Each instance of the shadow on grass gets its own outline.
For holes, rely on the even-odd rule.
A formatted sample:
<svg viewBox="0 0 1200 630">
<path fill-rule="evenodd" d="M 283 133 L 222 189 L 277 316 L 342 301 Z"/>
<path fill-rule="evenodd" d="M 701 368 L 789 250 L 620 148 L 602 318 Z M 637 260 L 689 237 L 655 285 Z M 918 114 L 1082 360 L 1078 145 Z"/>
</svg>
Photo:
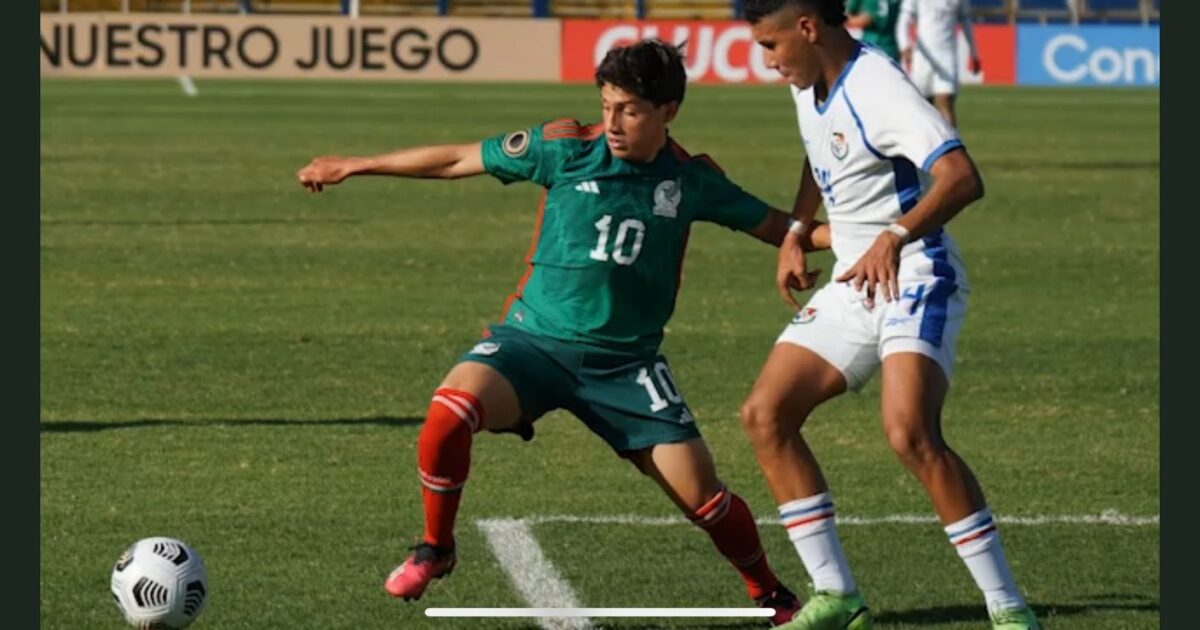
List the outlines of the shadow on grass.
<svg viewBox="0 0 1200 630">
<path fill-rule="evenodd" d="M 1100 612 L 1133 612 L 1158 613 L 1160 609 L 1159 602 L 1145 599 L 1144 597 L 1113 594 L 1094 595 L 1095 602 L 1075 604 L 1031 603 L 1032 607 L 1040 619 L 1074 616 Z M 986 619 L 986 611 L 982 605 L 957 605 L 951 606 L 892 611 L 883 611 L 873 614 L 873 620 L 879 623 L 902 624 L 943 624 L 967 622 L 978 622 L 983 623 Z"/>
<path fill-rule="evenodd" d="M 49 433 L 94 432 L 121 429 L 134 429 L 164 427 L 197 427 L 210 426 L 233 427 L 262 426 L 371 426 L 394 427 L 420 426 L 425 419 L 417 417 L 381 417 L 330 419 L 218 419 L 145 419 L 112 422 L 68 420 L 40 423 L 40 432 Z"/>
</svg>

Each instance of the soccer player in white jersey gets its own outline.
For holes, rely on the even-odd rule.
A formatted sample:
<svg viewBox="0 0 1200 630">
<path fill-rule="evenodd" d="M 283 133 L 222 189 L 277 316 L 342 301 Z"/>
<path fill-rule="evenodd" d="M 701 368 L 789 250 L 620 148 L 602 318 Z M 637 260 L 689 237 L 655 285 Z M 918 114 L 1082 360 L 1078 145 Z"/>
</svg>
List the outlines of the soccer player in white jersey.
<svg viewBox="0 0 1200 630">
<path fill-rule="evenodd" d="M 902 0 L 896 35 L 902 61 L 909 70 L 911 78 L 923 95 L 931 101 L 949 124 L 956 127 L 955 103 L 958 89 L 958 72 L 959 62 L 956 29 L 960 24 L 970 52 L 969 70 L 977 74 L 982 68 L 970 20 L 970 0 Z M 912 25 L 916 21 L 916 38 L 911 37 Z"/>
<path fill-rule="evenodd" d="M 923 98 L 898 66 L 879 51 L 854 40 L 844 27 L 843 0 L 746 0 L 745 12 L 768 66 L 777 70 L 791 86 L 807 157 L 793 211 L 794 220 L 780 252 L 777 282 L 783 296 L 798 312 L 779 338 L 742 410 L 742 420 L 767 482 L 780 507 L 782 521 L 812 579 L 815 593 L 788 628 L 870 628 L 870 615 L 851 574 L 836 531 L 834 504 L 819 465 L 799 432 L 815 406 L 848 390 L 859 390 L 878 369 L 882 371 L 882 426 L 899 460 L 923 483 L 950 540 L 983 594 L 993 627 L 1006 630 L 1038 629 L 1038 623 L 1015 584 L 981 488 L 965 462 L 945 443 L 940 424 L 968 289 L 962 261 L 943 225 L 984 193 L 981 178 L 957 134 Z M 798 243 L 823 201 L 828 216 L 836 262 L 833 281 L 818 290 L 801 310 L 790 290 L 811 288 L 815 272 L 808 270 Z"/>
</svg>

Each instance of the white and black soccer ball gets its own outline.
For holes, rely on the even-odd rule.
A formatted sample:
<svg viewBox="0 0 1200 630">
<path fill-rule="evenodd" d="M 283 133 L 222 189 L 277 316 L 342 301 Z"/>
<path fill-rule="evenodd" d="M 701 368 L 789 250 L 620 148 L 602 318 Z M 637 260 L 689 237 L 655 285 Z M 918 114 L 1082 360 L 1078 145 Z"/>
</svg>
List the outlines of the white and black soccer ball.
<svg viewBox="0 0 1200 630">
<path fill-rule="evenodd" d="M 112 596 L 127 621 L 138 630 L 179 630 L 191 624 L 203 609 L 207 601 L 208 589 L 206 569 L 200 556 L 181 540 L 164 537 L 152 537 L 137 541 L 124 552 L 114 566 L 111 581 Z"/>
</svg>

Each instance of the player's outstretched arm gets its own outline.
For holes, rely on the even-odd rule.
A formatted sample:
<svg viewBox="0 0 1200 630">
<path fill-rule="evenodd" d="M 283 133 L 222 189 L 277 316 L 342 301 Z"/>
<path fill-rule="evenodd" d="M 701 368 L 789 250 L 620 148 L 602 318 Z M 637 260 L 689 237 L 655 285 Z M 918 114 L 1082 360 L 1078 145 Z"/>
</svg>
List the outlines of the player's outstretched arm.
<svg viewBox="0 0 1200 630">
<path fill-rule="evenodd" d="M 792 216 L 780 210 L 771 209 L 759 225 L 747 231 L 747 233 L 764 242 L 776 246 L 782 246 L 789 234 L 788 229 L 793 220 Z M 808 224 L 808 228 L 798 236 L 798 243 L 805 252 L 829 249 L 831 245 L 831 237 L 828 225 L 812 219 Z"/>
<path fill-rule="evenodd" d="M 481 142 L 468 144 L 438 145 L 409 148 L 382 155 L 367 157 L 353 157 L 327 156 L 315 158 L 297 173 L 298 182 L 311 192 L 321 192 L 324 186 L 337 184 L 352 176 L 361 175 L 388 175 L 402 177 L 452 179 L 484 174 Z"/>
</svg>

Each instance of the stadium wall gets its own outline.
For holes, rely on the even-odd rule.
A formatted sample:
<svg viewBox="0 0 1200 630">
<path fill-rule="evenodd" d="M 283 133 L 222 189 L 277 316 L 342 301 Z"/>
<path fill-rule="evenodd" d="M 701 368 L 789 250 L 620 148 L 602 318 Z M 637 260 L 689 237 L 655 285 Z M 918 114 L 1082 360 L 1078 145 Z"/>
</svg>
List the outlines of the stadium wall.
<svg viewBox="0 0 1200 630">
<path fill-rule="evenodd" d="M 331 16 L 126 14 L 122 13 L 41 14 L 41 75 L 46 76 L 87 76 L 110 77 L 173 76 L 282 77 L 577 82 L 591 82 L 593 67 L 611 46 L 654 35 L 678 43 L 686 41 L 686 63 L 692 80 L 703 83 L 768 84 L 780 82 L 777 75 L 766 68 L 761 50 L 753 44 L 748 25 L 735 21 L 656 21 L 576 19 L 358 18 Z M 1158 26 L 1096 25 L 1073 26 L 1009 25 L 977 25 L 975 31 L 983 67 L 982 75 L 967 71 L 967 43 L 960 33 L 960 76 L 964 83 L 1038 85 L 1158 86 L 1161 79 Z"/>
</svg>

